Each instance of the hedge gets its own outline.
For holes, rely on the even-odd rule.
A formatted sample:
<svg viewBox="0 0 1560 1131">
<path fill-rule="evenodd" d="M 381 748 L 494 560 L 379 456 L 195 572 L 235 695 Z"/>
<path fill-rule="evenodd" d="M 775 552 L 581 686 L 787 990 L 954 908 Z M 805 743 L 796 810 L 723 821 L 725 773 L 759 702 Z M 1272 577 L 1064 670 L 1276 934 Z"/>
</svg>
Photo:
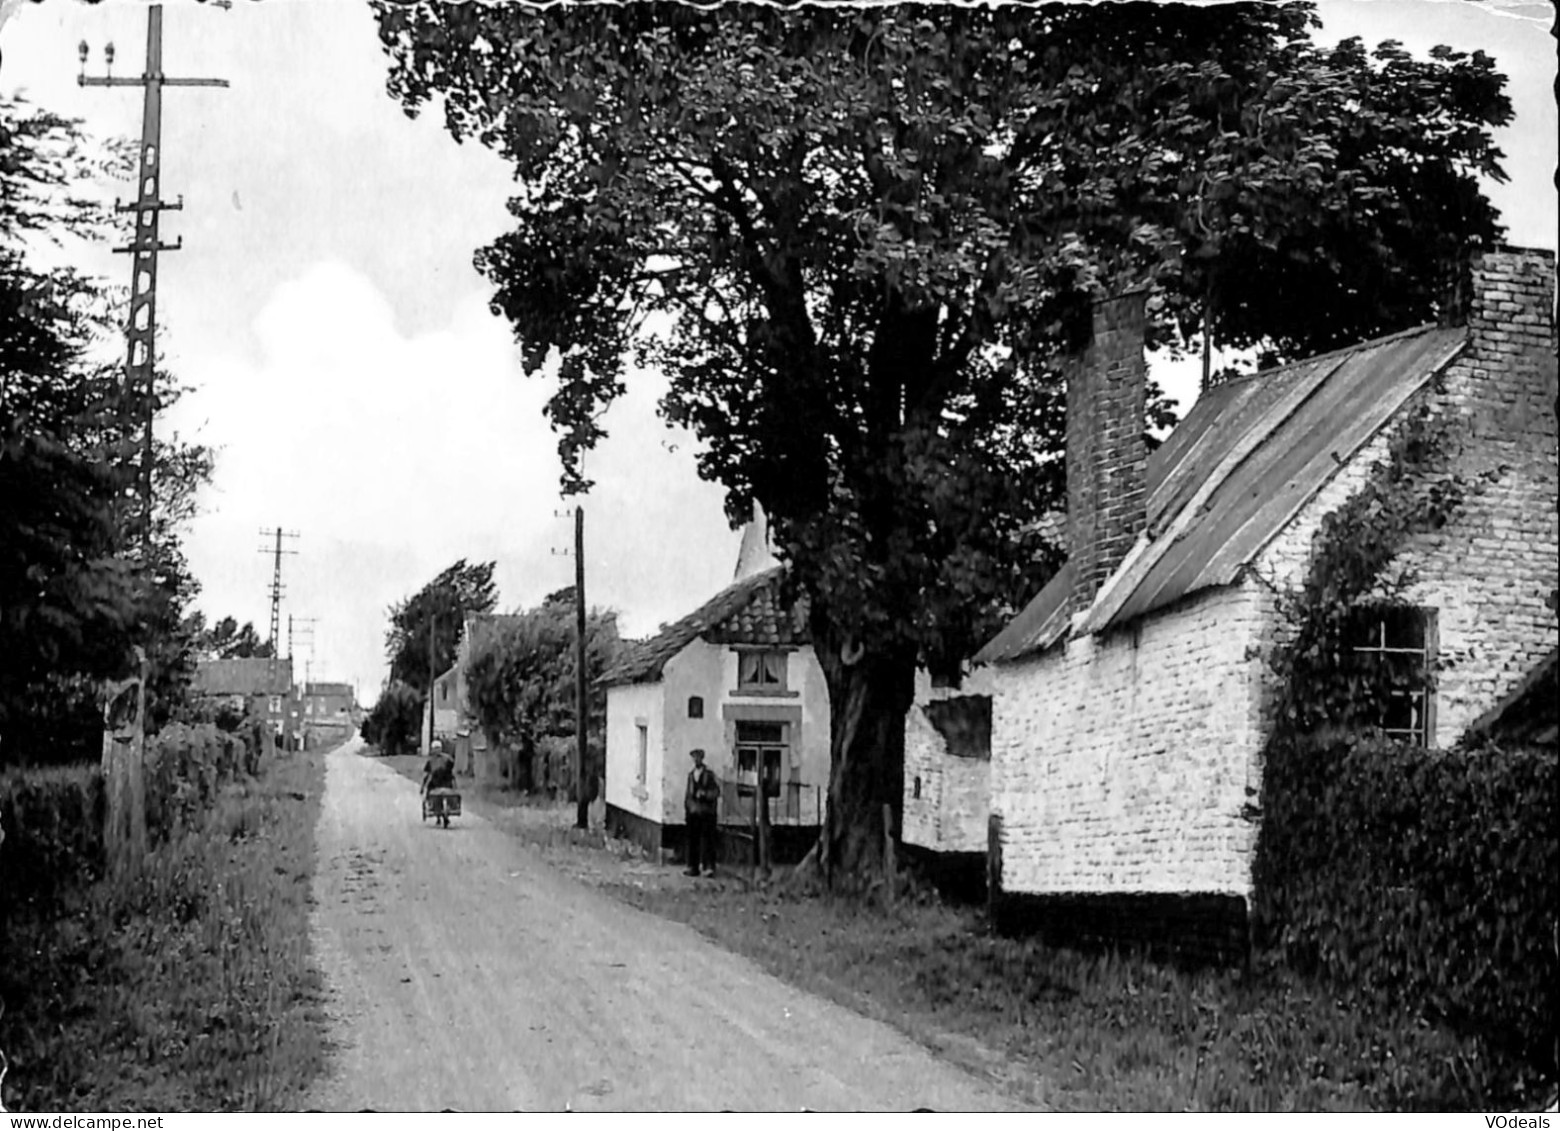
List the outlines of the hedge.
<svg viewBox="0 0 1560 1131">
<path fill-rule="evenodd" d="M 99 766 L 84 763 L 77 766 L 19 769 L 0 776 L 0 896 L 0 919 L 11 907 L 49 900 L 63 890 L 101 875 L 104 865 L 103 833 L 105 795 Z M 213 803 L 222 785 L 240 775 L 259 776 L 270 740 L 262 723 L 251 720 L 235 735 L 208 724 L 192 726 L 172 724 L 149 740 L 145 764 L 145 802 L 148 837 L 155 842 L 167 839 L 174 829 Z"/>
<path fill-rule="evenodd" d="M 1560 844 L 1554 816 L 1560 809 L 1555 751 L 1539 748 L 1426 750 L 1377 739 L 1354 741 L 1336 736 L 1274 743 L 1269 749 L 1264 785 L 1265 808 L 1254 867 L 1256 940 L 1304 972 L 1322 974 L 1346 996 L 1392 1008 L 1407 1006 L 1460 1031 L 1476 1033 L 1554 1072 L 1560 992 L 1557 910 L 1560 905 Z"/>
</svg>

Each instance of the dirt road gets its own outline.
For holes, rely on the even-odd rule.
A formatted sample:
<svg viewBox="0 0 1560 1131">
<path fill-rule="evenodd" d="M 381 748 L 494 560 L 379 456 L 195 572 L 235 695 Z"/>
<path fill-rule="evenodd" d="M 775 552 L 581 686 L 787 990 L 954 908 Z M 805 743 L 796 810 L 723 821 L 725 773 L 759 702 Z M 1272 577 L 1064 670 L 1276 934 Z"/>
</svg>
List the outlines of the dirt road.
<svg viewBox="0 0 1560 1131">
<path fill-rule="evenodd" d="M 554 871 L 534 853 L 474 815 L 461 816 L 449 831 L 422 822 L 416 785 L 360 753 L 358 739 L 328 756 L 312 933 L 331 991 L 331 1011 L 340 1048 L 332 1075 L 306 1106 L 318 1109 L 541 1111 L 705 1110 L 1010 1111 L 1012 1102 L 887 1027 L 788 986 L 680 925 L 633 910 Z"/>
</svg>

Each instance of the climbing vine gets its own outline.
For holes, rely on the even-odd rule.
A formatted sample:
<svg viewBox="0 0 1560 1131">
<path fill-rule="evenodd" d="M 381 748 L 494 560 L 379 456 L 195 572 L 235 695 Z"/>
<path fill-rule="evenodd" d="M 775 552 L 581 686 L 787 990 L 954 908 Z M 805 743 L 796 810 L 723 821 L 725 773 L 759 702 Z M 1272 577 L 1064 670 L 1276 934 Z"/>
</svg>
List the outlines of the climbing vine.
<svg viewBox="0 0 1560 1131">
<path fill-rule="evenodd" d="M 1392 440 L 1384 458 L 1373 466 L 1362 489 L 1323 519 L 1316 537 L 1308 573 L 1297 593 L 1278 592 L 1279 614 L 1290 630 L 1271 657 L 1279 688 L 1273 742 L 1325 731 L 1358 732 L 1387 696 L 1409 690 L 1408 683 L 1434 677 L 1434 672 L 1377 662 L 1354 649 L 1362 613 L 1400 606 L 1418 579 L 1417 572 L 1397 559 L 1413 537 L 1445 527 L 1478 483 L 1458 470 L 1459 443 L 1455 424 L 1437 411 L 1432 397 L 1418 405 Z"/>
<path fill-rule="evenodd" d="M 1418 577 L 1401 553 L 1414 537 L 1444 528 L 1483 485 L 1504 473 L 1500 467 L 1471 475 L 1460 470 L 1458 425 L 1429 398 L 1415 408 L 1357 494 L 1323 520 L 1299 590 L 1277 595 L 1286 630 L 1270 658 L 1277 677 L 1275 715 L 1264 753 L 1261 824 L 1254 864 L 1253 936 L 1261 948 L 1364 1005 L 1411 1005 L 1433 1019 L 1512 1047 L 1552 1072 L 1560 965 L 1554 947 L 1560 852 L 1552 821 L 1558 781 L 1554 758 L 1543 750 L 1432 750 L 1389 739 L 1378 730 L 1385 699 L 1434 684 L 1430 657 L 1401 665 L 1356 647 L 1363 616 L 1402 608 Z"/>
</svg>

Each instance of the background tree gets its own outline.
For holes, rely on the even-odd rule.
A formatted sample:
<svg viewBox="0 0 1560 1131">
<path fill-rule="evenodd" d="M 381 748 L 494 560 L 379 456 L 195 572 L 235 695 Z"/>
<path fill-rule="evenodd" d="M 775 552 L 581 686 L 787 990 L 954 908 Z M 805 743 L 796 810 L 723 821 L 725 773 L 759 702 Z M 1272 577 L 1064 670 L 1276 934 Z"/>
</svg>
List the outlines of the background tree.
<svg viewBox="0 0 1560 1131">
<path fill-rule="evenodd" d="M 241 627 L 232 616 L 223 617 L 208 628 L 201 614 L 196 612 L 190 626 L 196 649 L 203 659 L 270 658 L 274 650 L 271 642 L 260 638 L 252 622 L 245 622 Z"/>
<path fill-rule="evenodd" d="M 392 682 L 387 684 L 374 705 L 365 716 L 361 729 L 364 740 L 378 748 L 381 753 L 387 756 L 418 753 L 419 731 L 422 714 L 423 693 L 402 683 Z"/>
<path fill-rule="evenodd" d="M 1436 260 L 1498 234 L 1475 174 L 1499 172 L 1488 130 L 1511 113 L 1489 59 L 1443 51 L 1418 64 L 1396 49 L 1315 48 L 1309 6 L 761 7 L 440 5 L 377 5 L 382 38 L 393 61 L 390 90 L 411 112 L 440 97 L 451 133 L 491 146 L 515 166 L 514 228 L 477 254 L 533 374 L 554 354 L 560 387 L 549 403 L 570 490 L 585 488 L 577 456 L 601 437 L 600 414 L 621 392 L 626 357 L 669 374 L 663 413 L 701 437 L 700 474 L 724 485 L 733 522 L 763 504 L 793 583 L 810 596 L 811 629 L 830 692 L 832 773 L 820 860 L 826 875 L 862 877 L 877 870 L 887 806 L 897 827 L 903 780 L 903 723 L 917 663 L 951 671 L 1047 578 L 1059 555 L 1036 534 L 1036 520 L 1063 500 L 1061 355 L 1079 343 L 1090 292 L 1152 282 L 1151 342 L 1177 342 L 1208 325 L 1229 343 L 1258 339 L 1281 355 L 1430 318 L 1449 265 Z M 673 329 L 647 333 L 651 314 Z"/>
<path fill-rule="evenodd" d="M 117 349 L 113 294 L 97 282 L 65 267 L 39 266 L 39 245 L 102 238 L 113 232 L 112 214 L 81 188 L 96 172 L 122 163 L 122 152 L 86 139 L 76 124 L 16 100 L 0 98 L 0 756 L 50 760 L 97 756 L 102 725 L 95 698 L 97 680 L 126 672 L 136 642 L 147 647 L 151 664 L 148 715 L 154 729 L 181 707 L 192 667 L 181 625 L 195 587 L 179 546 L 179 528 L 192 512 L 195 489 L 210 476 L 211 456 L 204 448 L 162 439 L 154 452 L 157 488 L 150 554 L 143 556 L 136 541 L 133 463 L 146 394 L 123 388 L 116 367 L 99 359 L 107 342 Z M 156 395 L 166 405 L 180 392 L 163 372 Z"/>
<path fill-rule="evenodd" d="M 465 678 L 470 704 L 485 733 L 516 756 L 517 766 L 509 778 L 521 788 L 531 788 L 530 769 L 537 744 L 542 737 L 575 735 L 577 712 L 576 682 L 577 660 L 574 589 L 568 588 L 551 594 L 541 605 L 498 624 L 473 645 Z M 586 667 L 588 694 L 587 732 L 591 748 L 605 749 L 606 691 L 595 683 L 616 659 L 622 647 L 615 612 L 590 609 L 586 621 Z"/>
<path fill-rule="evenodd" d="M 430 624 L 434 630 L 434 676 L 443 672 L 453 664 L 462 637 L 466 614 L 491 612 L 496 603 L 496 592 L 492 577 L 496 562 L 469 565 L 463 558 L 447 568 L 415 594 L 390 608 L 386 644 L 391 683 L 401 683 L 424 695 L 430 693 L 429 648 Z"/>
</svg>

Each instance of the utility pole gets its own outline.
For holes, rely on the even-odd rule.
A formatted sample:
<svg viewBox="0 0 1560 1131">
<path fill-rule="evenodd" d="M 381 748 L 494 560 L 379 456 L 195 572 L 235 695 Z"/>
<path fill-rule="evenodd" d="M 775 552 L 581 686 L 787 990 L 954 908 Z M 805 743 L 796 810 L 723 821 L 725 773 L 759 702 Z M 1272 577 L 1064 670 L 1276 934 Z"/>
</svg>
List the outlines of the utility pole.
<svg viewBox="0 0 1560 1131">
<path fill-rule="evenodd" d="M 137 86 L 144 88 L 142 136 L 139 152 L 137 200 L 132 204 L 115 203 L 115 211 L 135 213 L 135 236 L 131 244 L 113 250 L 133 255 L 129 314 L 126 323 L 127 345 L 125 376 L 127 392 L 145 391 L 140 477 L 143 552 L 149 560 L 152 531 L 153 501 L 153 426 L 156 407 L 155 374 L 155 305 L 158 253 L 182 248 L 182 237 L 172 245 L 159 242 L 159 215 L 164 210 L 182 210 L 182 197 L 170 204 L 160 197 L 160 145 L 162 90 L 165 86 L 228 87 L 227 80 L 170 78 L 162 71 L 162 6 L 158 3 L 149 7 L 145 70 L 139 78 L 87 77 L 84 70 L 91 50 L 84 40 L 78 48 L 82 71 L 78 77 L 78 85 L 110 87 Z M 115 52 L 111 43 L 105 49 L 106 64 L 111 69 Z"/>
<path fill-rule="evenodd" d="M 294 634 L 303 638 L 303 643 L 308 646 L 312 660 L 314 641 L 314 626 L 320 618 L 310 617 L 298 617 L 288 614 L 288 629 L 287 654 L 290 660 L 295 657 L 294 642 Z"/>
<path fill-rule="evenodd" d="M 85 69 L 91 50 L 84 40 L 79 47 L 79 86 L 139 86 L 144 88 L 142 135 L 139 151 L 137 199 L 131 206 L 115 202 L 115 212 L 135 212 L 135 240 L 116 252 L 132 254 L 131 298 L 125 326 L 127 341 L 125 387 L 128 401 L 141 389 L 145 398 L 139 486 L 141 509 L 139 534 L 143 569 L 151 575 L 154 526 L 154 422 L 156 407 L 155 370 L 155 291 L 158 252 L 183 246 L 161 244 L 159 234 L 160 211 L 181 209 L 183 200 L 168 205 L 160 196 L 160 140 L 162 88 L 166 85 L 227 87 L 226 80 L 170 79 L 162 71 L 162 6 L 149 7 L 145 70 L 140 78 L 116 78 L 110 73 L 115 52 L 111 43 L 103 50 L 108 71 L 103 78 L 88 78 Z M 151 639 L 138 643 L 133 696 L 128 695 L 125 684 L 105 686 L 105 730 L 102 768 L 107 796 L 105 838 L 110 860 L 115 868 L 138 866 L 145 849 L 144 797 L 145 693 Z M 132 700 L 137 704 L 131 718 L 113 706 Z M 7 4 L 0 16 L 9 15 L 12 5 Z"/>
<path fill-rule="evenodd" d="M 586 618 L 584 556 L 584 514 L 582 505 L 575 505 L 575 589 L 577 645 L 576 667 L 577 731 L 575 776 L 576 780 L 577 808 L 576 828 L 589 829 L 589 795 L 586 778 L 588 738 L 588 699 L 586 653 Z"/>
<path fill-rule="evenodd" d="M 428 705 L 427 746 L 424 752 L 425 756 L 431 756 L 431 749 L 435 731 L 434 722 L 434 699 L 435 683 L 437 677 L 435 647 L 437 616 L 436 612 L 430 612 L 428 650 L 428 660 L 429 680 L 427 698 Z"/>
<path fill-rule="evenodd" d="M 296 539 L 301 536 L 296 532 L 285 531 L 278 527 L 274 529 L 263 529 L 259 532 L 262 537 L 274 540 L 274 546 L 261 546 L 257 552 L 274 555 L 273 575 L 270 591 L 270 611 L 269 640 L 272 646 L 273 665 L 280 652 L 280 608 L 281 598 L 285 590 L 281 580 L 282 560 L 283 555 L 297 555 L 297 550 L 283 549 L 283 538 Z"/>
</svg>

